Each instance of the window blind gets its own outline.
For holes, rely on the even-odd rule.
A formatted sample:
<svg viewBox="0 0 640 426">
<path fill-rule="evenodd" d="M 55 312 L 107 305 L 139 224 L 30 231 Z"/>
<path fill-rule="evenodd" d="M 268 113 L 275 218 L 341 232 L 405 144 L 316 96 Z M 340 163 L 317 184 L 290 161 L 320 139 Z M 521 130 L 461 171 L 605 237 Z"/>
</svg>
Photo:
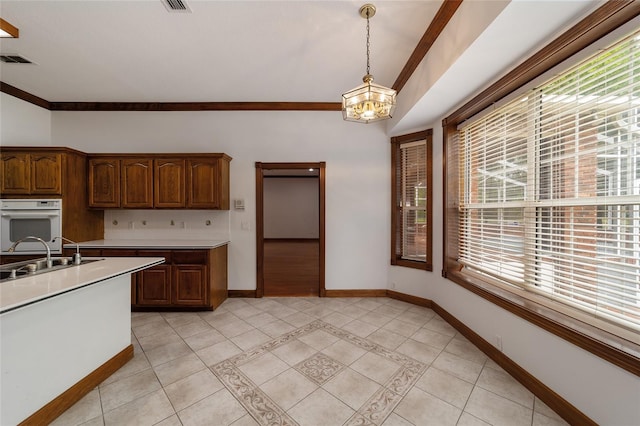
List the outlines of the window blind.
<svg viewBox="0 0 640 426">
<path fill-rule="evenodd" d="M 411 142 L 400 144 L 400 154 L 398 172 L 401 178 L 396 180 L 400 186 L 398 193 L 400 195 L 399 204 L 401 225 L 400 229 L 401 235 L 396 239 L 401 259 L 425 262 L 426 258 L 427 236 L 427 227 L 431 225 L 427 223 L 427 172 L 426 168 L 427 160 L 426 140 Z"/>
<path fill-rule="evenodd" d="M 460 190 L 459 258 L 466 267 L 635 329 L 640 329 L 640 37 L 638 32 L 605 50 L 477 121 L 464 125 L 460 130 Z"/>
</svg>

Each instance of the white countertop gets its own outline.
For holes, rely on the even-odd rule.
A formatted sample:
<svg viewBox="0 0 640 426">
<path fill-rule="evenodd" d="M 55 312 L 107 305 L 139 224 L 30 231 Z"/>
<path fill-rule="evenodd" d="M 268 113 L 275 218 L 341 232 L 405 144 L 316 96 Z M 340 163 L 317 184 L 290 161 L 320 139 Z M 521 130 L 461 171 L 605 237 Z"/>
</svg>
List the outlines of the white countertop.
<svg viewBox="0 0 640 426">
<path fill-rule="evenodd" d="M 0 314 L 38 301 L 46 299 L 120 275 L 135 272 L 164 262 L 164 258 L 158 257 L 149 258 L 131 257 L 107 257 L 93 262 L 30 276 L 0 282 Z M 88 260 L 96 258 L 84 258 Z"/>
<path fill-rule="evenodd" d="M 133 239 L 129 240 L 121 239 L 113 239 L 109 240 L 97 240 L 81 242 L 79 244 L 80 248 L 121 248 L 160 249 L 210 249 L 222 246 L 228 244 L 230 240 L 181 240 L 159 239 Z M 63 248 L 75 248 L 76 244 L 65 244 Z"/>
</svg>

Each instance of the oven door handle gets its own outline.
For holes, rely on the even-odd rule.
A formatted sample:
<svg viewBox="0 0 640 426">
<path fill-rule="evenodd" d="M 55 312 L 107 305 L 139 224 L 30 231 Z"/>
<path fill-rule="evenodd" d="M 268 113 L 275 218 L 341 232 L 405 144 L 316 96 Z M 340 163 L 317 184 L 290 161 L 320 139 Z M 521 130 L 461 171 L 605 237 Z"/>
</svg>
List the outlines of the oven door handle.
<svg viewBox="0 0 640 426">
<path fill-rule="evenodd" d="M 29 213 L 2 213 L 0 216 L 10 218 L 33 218 L 52 217 L 56 217 L 60 216 L 60 212 L 31 212 Z"/>
</svg>

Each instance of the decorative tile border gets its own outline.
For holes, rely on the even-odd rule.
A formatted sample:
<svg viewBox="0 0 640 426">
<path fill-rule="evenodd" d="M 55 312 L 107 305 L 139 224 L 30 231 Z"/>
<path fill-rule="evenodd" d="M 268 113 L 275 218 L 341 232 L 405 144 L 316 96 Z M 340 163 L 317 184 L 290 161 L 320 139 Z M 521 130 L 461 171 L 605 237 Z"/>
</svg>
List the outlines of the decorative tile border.
<svg viewBox="0 0 640 426">
<path fill-rule="evenodd" d="M 345 424 L 346 426 L 367 425 L 381 425 L 427 368 L 426 364 L 335 327 L 320 320 L 318 320 L 212 366 L 211 370 L 260 425 L 298 425 L 295 421 L 238 368 L 244 364 L 297 338 L 318 330 L 322 330 L 354 345 L 388 359 L 398 365 L 398 369 L 387 381 L 381 389 L 369 398 Z M 293 367 L 317 384 L 322 385 L 345 367 L 328 356 L 319 352 Z"/>
</svg>

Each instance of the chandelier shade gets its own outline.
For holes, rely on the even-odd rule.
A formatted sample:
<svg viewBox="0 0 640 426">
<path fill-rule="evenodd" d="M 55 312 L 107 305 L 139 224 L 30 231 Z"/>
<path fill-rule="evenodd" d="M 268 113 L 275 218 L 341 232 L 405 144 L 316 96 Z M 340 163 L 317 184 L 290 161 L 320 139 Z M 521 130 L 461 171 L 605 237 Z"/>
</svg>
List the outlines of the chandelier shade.
<svg viewBox="0 0 640 426">
<path fill-rule="evenodd" d="M 367 20 L 367 42 L 366 46 L 367 64 L 366 74 L 363 78 L 363 84 L 347 92 L 342 95 L 342 111 L 344 120 L 365 123 L 373 122 L 391 118 L 396 106 L 396 91 L 392 89 L 373 83 L 373 77 L 370 73 L 370 59 L 369 42 L 370 34 L 369 19 L 374 15 L 376 10 L 374 5 L 369 4 L 365 4 L 359 10 L 361 16 Z"/>
</svg>

